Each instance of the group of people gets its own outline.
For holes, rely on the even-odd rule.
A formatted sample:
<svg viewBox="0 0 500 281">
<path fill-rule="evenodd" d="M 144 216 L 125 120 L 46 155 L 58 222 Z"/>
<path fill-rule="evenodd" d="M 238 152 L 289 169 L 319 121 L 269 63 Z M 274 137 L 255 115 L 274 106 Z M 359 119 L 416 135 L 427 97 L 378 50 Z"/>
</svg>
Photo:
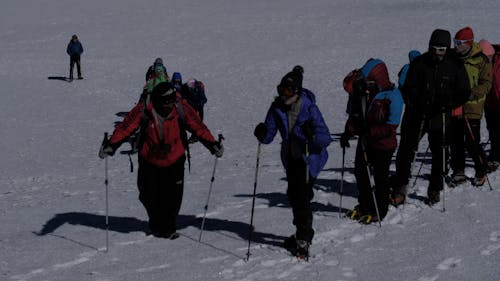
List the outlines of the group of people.
<svg viewBox="0 0 500 281">
<path fill-rule="evenodd" d="M 347 212 L 347 216 L 365 223 L 383 220 L 390 204 L 397 206 L 405 202 L 413 163 L 421 139 L 427 132 L 432 159 L 432 165 L 427 194 L 426 203 L 432 205 L 441 201 L 440 193 L 446 181 L 451 188 L 468 180 L 465 174 L 465 150 L 468 151 L 474 163 L 475 174 L 470 183 L 475 186 L 483 186 L 487 180 L 487 173 L 497 169 L 500 161 L 498 154 L 498 120 L 500 80 L 499 46 L 494 47 L 486 40 L 475 42 L 471 27 L 465 27 L 457 32 L 453 40 L 454 48 L 451 48 L 451 34 L 448 30 L 437 29 L 431 34 L 428 51 L 422 54 L 414 49 L 409 54 L 410 63 L 404 66 L 399 73 L 399 84 L 397 88 L 389 80 L 386 67 L 380 60 L 371 59 L 360 69 L 352 71 L 344 80 L 344 87 L 349 94 L 348 119 L 339 144 L 344 149 L 349 146 L 349 139 L 355 135 L 359 135 L 355 161 L 355 174 L 357 186 L 359 191 L 358 204 L 353 210 Z M 491 147 L 490 154 L 487 156 L 480 142 L 481 138 L 480 130 L 483 111 L 486 111 L 486 119 L 490 137 Z M 389 178 L 389 168 L 392 156 L 396 149 L 396 173 Z M 397 145 L 396 132 L 405 105 L 401 123 L 399 148 Z M 448 162 L 452 172 L 448 177 Z"/>
<path fill-rule="evenodd" d="M 357 206 L 346 215 L 363 223 L 380 222 L 386 216 L 390 204 L 397 206 L 405 202 L 412 164 L 421 139 L 427 132 L 432 159 L 432 167 L 426 202 L 431 205 L 439 202 L 447 171 L 449 154 L 452 173 L 450 183 L 459 184 L 465 181 L 465 148 L 470 152 L 476 173 L 472 181 L 473 186 L 484 185 L 487 172 L 495 170 L 500 162 L 499 153 L 500 83 L 498 58 L 492 56 L 499 51 L 485 40 L 475 43 L 472 28 L 466 27 L 457 32 L 453 40 L 455 48 L 451 48 L 451 34 L 448 30 L 436 29 L 431 35 L 427 52 L 410 51 L 410 63 L 400 70 L 398 86 L 391 82 L 386 64 L 380 59 L 369 59 L 361 68 L 351 71 L 344 80 L 344 88 L 349 94 L 347 109 L 348 119 L 339 141 L 344 154 L 352 137 L 358 136 L 355 158 L 355 177 L 359 193 Z M 189 132 L 217 157 L 223 156 L 222 142 L 215 139 L 203 122 L 203 106 L 206 102 L 205 87 L 202 82 L 193 79 L 183 84 L 180 73 L 174 73 L 171 79 L 159 57 L 147 71 L 144 91 L 139 102 L 115 129 L 110 139 L 104 140 L 99 153 L 101 159 L 114 154 L 117 148 L 136 131 L 140 131 L 138 180 L 139 198 L 148 213 L 150 232 L 157 237 L 175 238 L 176 221 L 182 198 L 186 150 L 189 146 L 185 131 Z M 281 138 L 281 160 L 285 169 L 288 185 L 286 193 L 292 209 L 296 232 L 284 241 L 284 245 L 298 256 L 306 256 L 314 235 L 311 203 L 314 183 L 328 159 L 327 148 L 332 141 L 331 134 L 317 105 L 315 94 L 302 86 L 304 69 L 297 65 L 282 78 L 277 88 L 277 96 L 270 106 L 264 121 L 255 127 L 254 134 L 260 144 L 270 144 L 279 131 Z M 491 145 L 491 154 L 487 157 L 480 143 L 480 124 L 485 109 Z M 396 149 L 396 174 L 389 178 L 389 168 Z M 398 147 L 397 130 L 401 121 L 401 139 Z M 199 99 L 194 103 L 191 95 L 199 95 Z"/>
</svg>

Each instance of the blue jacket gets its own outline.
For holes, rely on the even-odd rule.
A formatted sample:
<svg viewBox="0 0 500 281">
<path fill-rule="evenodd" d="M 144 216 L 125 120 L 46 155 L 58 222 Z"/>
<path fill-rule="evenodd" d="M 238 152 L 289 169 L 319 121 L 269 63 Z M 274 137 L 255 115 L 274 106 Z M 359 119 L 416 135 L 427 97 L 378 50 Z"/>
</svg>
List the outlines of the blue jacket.
<svg viewBox="0 0 500 281">
<path fill-rule="evenodd" d="M 76 55 L 81 55 L 83 52 L 83 48 L 80 42 L 80 41 L 73 42 L 73 40 L 72 40 L 68 43 L 67 50 L 67 54 L 71 56 Z"/>
<path fill-rule="evenodd" d="M 301 102 L 301 108 L 294 126 L 289 134 L 289 128 L 287 114 L 282 105 L 277 100 L 271 104 L 266 117 L 265 122 L 267 129 L 267 133 L 262 142 L 262 143 L 267 144 L 271 143 L 279 130 L 282 139 L 281 148 L 281 161 L 286 170 L 287 164 L 287 157 L 290 152 L 289 146 L 290 138 L 294 138 L 300 144 L 302 157 L 306 162 L 305 148 L 306 138 L 302 130 L 302 126 L 308 121 L 315 133 L 313 138 L 309 145 L 309 171 L 312 177 L 317 177 L 327 161 L 328 155 L 326 148 L 332 141 L 329 130 L 325 123 L 321 113 L 315 102 L 315 98 L 313 93 L 306 89 L 302 89 L 300 96 Z"/>
</svg>

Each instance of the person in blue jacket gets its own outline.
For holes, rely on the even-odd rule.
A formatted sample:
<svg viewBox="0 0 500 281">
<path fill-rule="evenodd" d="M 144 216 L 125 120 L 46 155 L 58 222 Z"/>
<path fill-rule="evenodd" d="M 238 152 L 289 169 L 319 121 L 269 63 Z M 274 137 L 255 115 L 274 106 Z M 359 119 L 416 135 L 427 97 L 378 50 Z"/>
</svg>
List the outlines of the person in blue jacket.
<svg viewBox="0 0 500 281">
<path fill-rule="evenodd" d="M 386 65 L 381 59 L 369 59 L 361 69 L 357 70 L 358 76 L 353 82 L 353 87 L 346 87 L 351 89 L 349 100 L 350 107 L 348 109 L 349 117 L 346 123 L 345 130 L 341 137 L 340 145 L 344 148 L 349 146 L 349 139 L 355 135 L 359 136 L 356 149 L 355 164 L 355 174 L 357 187 L 359 192 L 358 199 L 358 205 L 352 210 L 348 212 L 347 216 L 366 224 L 383 220 L 387 213 L 389 204 L 389 172 L 392 156 L 397 146 L 396 131 L 399 125 L 403 107 L 403 100 L 400 92 L 390 81 Z M 373 181 L 370 180 L 368 170 L 373 175 Z"/>
<path fill-rule="evenodd" d="M 401 90 L 403 89 L 406 78 L 407 73 L 411 62 L 416 58 L 422 54 L 417 50 L 411 50 L 408 54 L 409 59 L 409 63 L 404 65 L 401 69 L 398 74 L 398 89 Z"/>
<path fill-rule="evenodd" d="M 77 36 L 78 35 L 73 35 L 69 43 L 68 43 L 66 52 L 70 57 L 70 72 L 69 79 L 73 81 L 73 71 L 75 63 L 77 65 L 77 69 L 78 79 L 83 79 L 81 71 L 81 55 L 83 52 L 83 48 Z"/>
<path fill-rule="evenodd" d="M 284 76 L 277 88 L 279 95 L 270 106 L 264 122 L 257 125 L 254 134 L 260 143 L 267 144 L 271 143 L 279 131 L 282 140 L 281 147 L 281 160 L 285 170 L 288 183 L 287 194 L 293 213 L 293 223 L 296 228 L 295 234 L 285 240 L 285 247 L 291 250 L 296 255 L 301 257 L 308 256 L 308 249 L 314 235 L 311 202 L 313 195 L 313 186 L 315 181 L 328 159 L 327 147 L 332 141 L 329 130 L 318 107 L 315 103 L 315 97 L 312 92 L 302 87 L 303 68 L 299 66 Z"/>
</svg>

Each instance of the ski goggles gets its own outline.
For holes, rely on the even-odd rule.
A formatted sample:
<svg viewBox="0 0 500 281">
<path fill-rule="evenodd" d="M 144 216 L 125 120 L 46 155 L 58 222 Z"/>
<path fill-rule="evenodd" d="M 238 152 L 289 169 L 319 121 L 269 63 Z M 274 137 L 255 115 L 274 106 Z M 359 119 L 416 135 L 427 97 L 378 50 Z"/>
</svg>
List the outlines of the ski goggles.
<svg viewBox="0 0 500 281">
<path fill-rule="evenodd" d="M 430 46 L 431 49 L 437 54 L 445 54 L 447 49 L 447 47 L 439 46 Z"/>
<path fill-rule="evenodd" d="M 456 46 L 460 46 L 464 44 L 466 44 L 472 41 L 473 40 L 464 40 L 454 39 L 454 45 Z"/>
</svg>

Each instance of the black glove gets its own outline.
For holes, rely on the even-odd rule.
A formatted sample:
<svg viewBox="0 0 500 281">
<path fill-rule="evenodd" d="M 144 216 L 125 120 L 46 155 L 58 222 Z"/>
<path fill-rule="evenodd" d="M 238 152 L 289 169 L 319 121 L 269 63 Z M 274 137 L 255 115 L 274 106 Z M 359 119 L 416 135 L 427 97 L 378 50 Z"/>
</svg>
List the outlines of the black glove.
<svg viewBox="0 0 500 281">
<path fill-rule="evenodd" d="M 110 143 L 108 139 L 104 139 L 100 148 L 98 155 L 101 159 L 103 159 L 109 156 L 113 156 L 114 155 L 117 148 L 117 146 Z"/>
<path fill-rule="evenodd" d="M 210 147 L 210 152 L 218 158 L 222 157 L 224 150 L 224 146 L 223 148 L 222 142 L 218 141 L 215 141 Z"/>
<path fill-rule="evenodd" d="M 267 126 L 263 123 L 259 123 L 256 127 L 254 131 L 254 134 L 256 138 L 257 138 L 259 142 L 262 142 L 264 138 L 267 134 Z"/>
<path fill-rule="evenodd" d="M 315 132 L 310 122 L 305 122 L 301 127 L 302 131 L 304 135 L 308 141 L 312 141 L 313 137 L 314 139 Z"/>
<path fill-rule="evenodd" d="M 343 132 L 340 138 L 340 144 L 341 148 L 346 148 L 350 147 L 349 141 L 350 137 L 345 131 L 344 134 Z"/>
</svg>

